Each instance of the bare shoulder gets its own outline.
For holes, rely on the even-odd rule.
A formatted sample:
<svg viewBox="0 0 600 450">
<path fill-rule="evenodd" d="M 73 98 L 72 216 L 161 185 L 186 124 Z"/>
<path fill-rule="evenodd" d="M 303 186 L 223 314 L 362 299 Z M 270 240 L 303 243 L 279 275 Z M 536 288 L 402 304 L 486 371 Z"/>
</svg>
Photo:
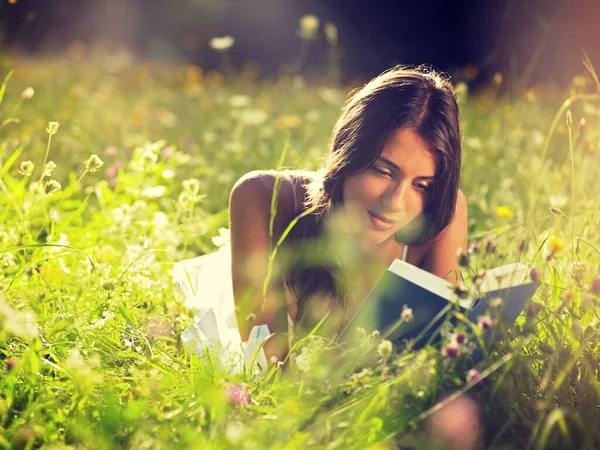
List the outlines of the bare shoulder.
<svg viewBox="0 0 600 450">
<path fill-rule="evenodd" d="M 237 180 L 232 189 L 230 196 L 230 217 L 238 214 L 237 209 L 251 209 L 260 216 L 249 219 L 263 219 L 270 216 L 271 206 L 277 178 L 276 211 L 274 222 L 274 230 L 276 234 L 284 229 L 295 214 L 294 204 L 301 205 L 306 193 L 306 186 L 314 177 L 316 172 L 297 170 L 280 171 L 272 170 L 255 170 L 245 174 Z M 294 186 L 288 181 L 292 180 Z M 293 200 L 296 195 L 296 201 Z"/>
</svg>

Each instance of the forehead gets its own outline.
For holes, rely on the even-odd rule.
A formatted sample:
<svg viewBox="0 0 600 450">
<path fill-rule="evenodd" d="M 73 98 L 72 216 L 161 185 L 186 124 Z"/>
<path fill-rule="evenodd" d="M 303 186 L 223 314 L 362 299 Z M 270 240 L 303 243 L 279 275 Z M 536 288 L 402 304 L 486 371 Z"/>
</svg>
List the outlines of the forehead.
<svg viewBox="0 0 600 450">
<path fill-rule="evenodd" d="M 393 133 L 386 142 L 380 156 L 385 158 L 399 167 L 404 171 L 415 176 L 435 176 L 436 162 L 435 157 L 428 144 L 417 132 L 411 129 L 402 129 Z"/>
</svg>

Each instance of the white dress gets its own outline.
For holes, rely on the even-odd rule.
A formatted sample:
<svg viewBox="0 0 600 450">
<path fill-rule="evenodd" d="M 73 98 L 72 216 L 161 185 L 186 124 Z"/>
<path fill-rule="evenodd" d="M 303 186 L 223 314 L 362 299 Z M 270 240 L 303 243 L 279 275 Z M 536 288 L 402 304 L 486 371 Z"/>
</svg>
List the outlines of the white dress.
<svg viewBox="0 0 600 450">
<path fill-rule="evenodd" d="M 172 270 L 173 280 L 183 297 L 184 305 L 194 313 L 194 323 L 184 330 L 181 336 L 184 346 L 202 358 L 211 355 L 212 364 L 229 373 L 241 373 L 245 368 L 250 368 L 253 360 L 264 374 L 267 368 L 266 356 L 262 348 L 254 355 L 261 344 L 270 334 L 268 326 L 264 324 L 253 327 L 247 342 L 242 342 L 235 313 L 231 271 L 231 249 L 227 242 L 215 252 L 175 263 Z M 406 260 L 408 246 L 405 246 L 402 259 Z M 298 211 L 296 195 L 294 195 L 294 211 Z M 295 193 L 295 185 L 291 176 L 286 178 L 291 183 Z"/>
</svg>

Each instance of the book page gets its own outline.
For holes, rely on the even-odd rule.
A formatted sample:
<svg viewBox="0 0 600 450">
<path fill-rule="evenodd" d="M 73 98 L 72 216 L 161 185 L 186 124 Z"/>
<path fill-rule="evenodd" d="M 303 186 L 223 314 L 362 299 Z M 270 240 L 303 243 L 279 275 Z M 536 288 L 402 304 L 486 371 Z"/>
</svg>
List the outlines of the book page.
<svg viewBox="0 0 600 450">
<path fill-rule="evenodd" d="M 397 275 L 415 284 L 420 286 L 429 291 L 439 296 L 448 300 L 452 299 L 452 294 L 454 290 L 454 285 L 449 281 L 443 278 L 437 276 L 420 268 L 399 259 L 395 259 L 388 270 Z"/>
<path fill-rule="evenodd" d="M 520 263 L 514 263 L 491 269 L 485 272 L 485 275 L 479 288 L 482 293 L 503 288 L 506 288 L 518 285 L 522 283 L 525 277 L 527 270 L 527 265 Z"/>
</svg>

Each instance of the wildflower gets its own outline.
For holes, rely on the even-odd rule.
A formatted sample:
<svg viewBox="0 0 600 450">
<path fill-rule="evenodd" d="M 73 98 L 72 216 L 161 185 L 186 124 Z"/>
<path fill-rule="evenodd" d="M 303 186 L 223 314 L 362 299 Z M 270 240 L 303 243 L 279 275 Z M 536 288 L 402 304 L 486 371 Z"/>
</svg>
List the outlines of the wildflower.
<svg viewBox="0 0 600 450">
<path fill-rule="evenodd" d="M 592 283 L 591 290 L 595 295 L 600 295 L 600 278 L 595 278 Z"/>
<path fill-rule="evenodd" d="M 365 340 L 367 336 L 367 332 L 365 328 L 361 327 L 357 327 L 356 330 L 357 336 L 360 341 L 361 341 Z"/>
<path fill-rule="evenodd" d="M 248 125 L 261 125 L 266 121 L 268 117 L 267 113 L 263 110 L 258 108 L 250 108 L 242 111 L 238 116 L 240 121 Z"/>
<path fill-rule="evenodd" d="M 495 237 L 492 235 L 487 235 L 484 240 L 485 246 L 485 252 L 488 253 L 495 253 L 497 249 L 497 245 L 495 241 Z"/>
<path fill-rule="evenodd" d="M 333 23 L 329 22 L 327 22 L 324 26 L 324 30 L 327 41 L 332 46 L 337 44 L 338 40 L 338 32 L 337 28 Z"/>
<path fill-rule="evenodd" d="M 380 332 L 378 330 L 374 330 L 371 335 L 373 339 L 374 337 L 375 339 L 379 337 L 380 336 Z"/>
<path fill-rule="evenodd" d="M 219 234 L 218 236 L 214 236 L 212 239 L 213 244 L 217 246 L 218 247 L 222 247 L 229 244 L 230 242 L 230 230 L 226 228 L 221 227 L 220 229 L 219 227 Z"/>
<path fill-rule="evenodd" d="M 378 347 L 377 352 L 384 360 L 387 360 L 390 356 L 393 350 L 393 346 L 391 341 L 390 341 L 386 339 L 382 340 Z"/>
<path fill-rule="evenodd" d="M 313 15 L 303 15 L 300 19 L 298 34 L 302 39 L 311 40 L 315 38 L 320 23 L 319 18 Z"/>
<path fill-rule="evenodd" d="M 538 283 L 539 281 L 540 276 L 539 269 L 535 267 L 530 270 L 530 276 L 531 280 L 535 283 Z"/>
<path fill-rule="evenodd" d="M 45 188 L 45 193 L 47 194 L 51 194 L 61 189 L 61 186 L 59 182 L 55 180 L 50 180 L 46 183 Z"/>
<path fill-rule="evenodd" d="M 466 382 L 469 383 L 473 383 L 478 382 L 475 384 L 480 384 L 481 382 L 481 373 L 475 369 L 472 369 L 467 372 L 466 378 Z"/>
<path fill-rule="evenodd" d="M 589 310 L 594 304 L 595 300 L 594 296 L 592 294 L 588 293 L 584 293 L 582 296 L 581 303 L 582 309 L 585 311 Z"/>
<path fill-rule="evenodd" d="M 275 355 L 271 356 L 270 360 L 271 364 L 275 365 L 277 364 L 279 360 L 278 360 L 277 356 L 273 356 Z"/>
<path fill-rule="evenodd" d="M 480 329 L 485 330 L 492 328 L 494 324 L 494 319 L 487 315 L 486 315 L 479 317 L 478 323 L 477 325 Z"/>
<path fill-rule="evenodd" d="M 111 291 L 115 289 L 116 285 L 114 281 L 112 280 L 107 280 L 102 284 L 102 288 L 107 291 Z"/>
<path fill-rule="evenodd" d="M 163 159 L 167 160 L 173 155 L 174 151 L 173 147 L 169 146 L 167 146 L 163 148 L 160 153 L 163 158 Z"/>
<path fill-rule="evenodd" d="M 33 87 L 29 86 L 23 90 L 20 95 L 23 100 L 28 100 L 32 98 L 34 96 L 35 92 Z"/>
<path fill-rule="evenodd" d="M 51 136 L 57 133 L 59 128 L 59 123 L 57 122 L 49 122 L 46 128 L 47 133 Z"/>
<path fill-rule="evenodd" d="M 250 104 L 251 100 L 247 95 L 234 95 L 236 96 L 232 96 L 229 100 L 229 104 L 234 108 L 242 108 L 247 106 Z"/>
<path fill-rule="evenodd" d="M 575 292 L 572 290 L 568 290 L 564 292 L 562 296 L 563 300 L 563 304 L 564 302 L 565 304 L 571 302 L 575 297 Z"/>
<path fill-rule="evenodd" d="M 567 202 L 567 197 L 563 196 L 555 196 L 553 195 L 549 197 L 549 201 L 552 207 L 559 208 L 566 206 Z"/>
<path fill-rule="evenodd" d="M 14 356 L 11 356 L 5 363 L 5 368 L 6 372 L 11 372 L 20 362 L 19 358 Z"/>
<path fill-rule="evenodd" d="M 148 169 L 149 168 L 157 162 L 158 157 L 152 150 L 152 149 L 147 148 L 143 150 L 143 151 L 140 158 L 142 165 L 144 169 Z"/>
<path fill-rule="evenodd" d="M 473 242 L 469 245 L 468 250 L 468 254 L 478 254 L 480 250 L 480 247 L 478 243 L 474 242 Z"/>
<path fill-rule="evenodd" d="M 25 160 L 27 161 L 22 161 L 20 165 L 19 172 L 22 175 L 27 177 L 32 175 L 34 168 L 34 163 L 29 160 Z"/>
<path fill-rule="evenodd" d="M 492 298 L 491 298 L 489 303 L 491 308 L 497 309 L 498 308 L 503 304 L 503 299 L 499 297 L 494 297 Z"/>
<path fill-rule="evenodd" d="M 104 152 L 105 156 L 109 157 L 113 157 L 117 155 L 117 148 L 114 146 L 109 146 L 108 148 L 107 146 Z"/>
<path fill-rule="evenodd" d="M 300 127 L 302 121 L 300 117 L 296 115 L 281 115 L 276 119 L 276 123 L 277 128 L 284 129 L 294 129 Z"/>
<path fill-rule="evenodd" d="M 562 251 L 565 247 L 565 243 L 564 242 L 560 237 L 556 236 L 552 236 L 549 240 L 550 247 L 552 252 L 554 253 Z"/>
<path fill-rule="evenodd" d="M 403 309 L 401 313 L 401 319 L 405 322 L 409 322 L 413 320 L 413 312 L 412 308 L 408 308 L 407 305 L 403 305 Z"/>
<path fill-rule="evenodd" d="M 560 209 L 553 206 L 551 206 L 550 209 L 550 211 L 553 215 L 560 216 L 562 215 L 562 211 Z"/>
<path fill-rule="evenodd" d="M 502 84 L 503 80 L 503 75 L 499 72 L 495 72 L 492 78 L 494 84 L 498 85 L 498 86 Z"/>
<path fill-rule="evenodd" d="M 527 318 L 528 320 L 532 320 L 536 318 L 541 308 L 539 304 L 533 301 L 528 305 L 526 315 L 527 313 Z"/>
<path fill-rule="evenodd" d="M 459 265 L 462 267 L 468 267 L 469 263 L 469 261 L 468 254 L 461 248 L 459 248 L 457 252 L 457 256 Z"/>
<path fill-rule="evenodd" d="M 464 82 L 460 81 L 462 82 L 457 82 L 454 88 L 456 94 L 459 98 L 460 99 L 465 99 L 468 93 L 468 85 Z"/>
<path fill-rule="evenodd" d="M 567 127 L 571 128 L 573 123 L 573 120 L 571 110 L 567 110 L 566 119 Z"/>
<path fill-rule="evenodd" d="M 452 336 L 452 341 L 456 342 L 458 344 L 465 344 L 469 341 L 468 340 L 466 333 L 459 331 L 460 332 L 455 332 Z"/>
<path fill-rule="evenodd" d="M 145 189 L 141 192 L 141 196 L 147 198 L 158 198 L 163 197 L 166 191 L 166 187 L 161 185 L 157 186 L 151 187 Z"/>
<path fill-rule="evenodd" d="M 85 359 L 77 349 L 72 349 L 68 354 L 66 359 L 64 365 L 76 384 L 82 386 L 87 386 L 96 384 L 102 381 L 102 375 L 97 370 L 100 366 L 100 361 L 97 355 L 96 356 Z"/>
<path fill-rule="evenodd" d="M 92 154 L 85 162 L 85 168 L 87 172 L 94 173 L 104 164 L 102 160 L 95 154 Z"/>
<path fill-rule="evenodd" d="M 467 297 L 469 292 L 468 290 L 463 283 L 459 283 L 461 284 L 457 284 L 454 288 L 454 293 L 460 298 L 465 298 Z"/>
<path fill-rule="evenodd" d="M 568 276 L 575 284 L 580 285 L 585 279 L 587 275 L 589 267 L 587 261 L 574 261 L 569 265 L 568 270 Z"/>
<path fill-rule="evenodd" d="M 45 166 L 44 171 L 42 178 L 46 177 L 50 177 L 57 166 L 53 161 L 48 161 Z"/>
<path fill-rule="evenodd" d="M 442 350 L 442 355 L 446 357 L 453 358 L 458 356 L 459 351 L 458 344 L 455 342 L 451 342 L 445 346 Z"/>
<path fill-rule="evenodd" d="M 210 47 L 217 51 L 226 51 L 234 45 L 234 38 L 228 35 L 221 37 L 215 37 L 211 39 L 209 43 Z"/>
<path fill-rule="evenodd" d="M 522 253 L 525 251 L 527 242 L 525 238 L 522 238 L 519 244 L 519 252 Z"/>
<path fill-rule="evenodd" d="M 184 180 L 182 184 L 184 191 L 192 195 L 194 195 L 198 194 L 200 186 L 200 184 L 199 180 L 195 178 L 191 178 L 191 179 Z"/>
<path fill-rule="evenodd" d="M 501 219 L 508 219 L 512 218 L 514 214 L 513 214 L 512 210 L 505 206 L 498 206 L 496 210 L 496 215 Z"/>
</svg>

